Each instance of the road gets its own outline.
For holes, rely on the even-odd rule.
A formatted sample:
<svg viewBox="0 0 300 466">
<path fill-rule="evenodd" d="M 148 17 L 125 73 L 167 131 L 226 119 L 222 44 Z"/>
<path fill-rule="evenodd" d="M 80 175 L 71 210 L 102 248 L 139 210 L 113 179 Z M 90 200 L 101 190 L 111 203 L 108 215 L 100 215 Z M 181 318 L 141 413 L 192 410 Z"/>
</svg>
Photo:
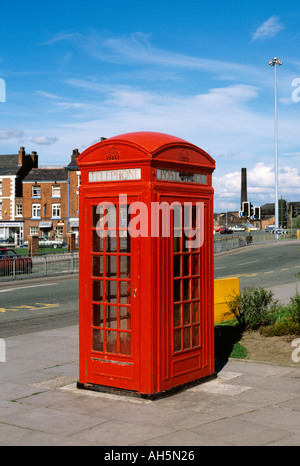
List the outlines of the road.
<svg viewBox="0 0 300 466">
<path fill-rule="evenodd" d="M 78 275 L 71 276 L 63 276 L 51 278 L 24 280 L 2 283 L 0 287 L 0 338 L 32 332 L 78 324 Z M 281 243 L 246 247 L 221 255 L 215 255 L 215 278 L 239 277 L 241 288 L 261 286 L 266 288 L 287 283 L 294 283 L 298 281 L 300 286 L 300 243 L 287 241 Z"/>
<path fill-rule="evenodd" d="M 9 336 L 74 325 L 78 323 L 78 276 L 66 277 L 60 276 L 60 277 L 40 279 L 38 280 L 23 280 L 5 283 L 0 286 L 0 338 L 10 337 Z"/>
<path fill-rule="evenodd" d="M 224 255 L 215 255 L 215 279 L 220 278 L 232 277 L 234 276 L 239 278 L 241 288 L 250 287 L 271 287 L 283 284 L 299 281 L 299 290 L 300 288 L 300 277 L 297 275 L 300 274 L 300 242 L 292 241 L 280 241 L 276 244 L 270 244 L 252 247 L 252 246 L 239 249 Z"/>
</svg>

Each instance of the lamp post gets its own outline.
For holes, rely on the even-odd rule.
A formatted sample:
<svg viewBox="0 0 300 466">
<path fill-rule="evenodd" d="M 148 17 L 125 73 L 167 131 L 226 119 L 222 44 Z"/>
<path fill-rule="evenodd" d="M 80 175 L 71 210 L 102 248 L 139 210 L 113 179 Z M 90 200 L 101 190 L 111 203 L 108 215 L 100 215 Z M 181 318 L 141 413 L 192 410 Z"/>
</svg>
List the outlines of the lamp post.
<svg viewBox="0 0 300 466">
<path fill-rule="evenodd" d="M 277 231 L 279 227 L 279 218 L 278 195 L 278 132 L 277 109 L 277 80 L 276 71 L 277 65 L 280 66 L 282 65 L 282 61 L 281 61 L 276 57 L 269 61 L 269 65 L 274 67 L 274 77 L 275 99 L 275 107 L 274 122 L 275 156 L 275 228 L 276 238 L 278 238 Z"/>
</svg>

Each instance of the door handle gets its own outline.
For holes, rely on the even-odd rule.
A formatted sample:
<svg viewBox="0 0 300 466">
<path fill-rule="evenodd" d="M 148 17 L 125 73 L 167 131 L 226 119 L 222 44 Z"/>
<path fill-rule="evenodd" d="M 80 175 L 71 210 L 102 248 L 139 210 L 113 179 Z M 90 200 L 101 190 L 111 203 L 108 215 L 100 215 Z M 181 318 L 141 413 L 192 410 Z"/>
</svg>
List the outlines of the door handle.
<svg viewBox="0 0 300 466">
<path fill-rule="evenodd" d="M 133 290 L 133 295 L 135 299 L 137 296 L 137 288 L 136 288 L 134 289 Z"/>
</svg>

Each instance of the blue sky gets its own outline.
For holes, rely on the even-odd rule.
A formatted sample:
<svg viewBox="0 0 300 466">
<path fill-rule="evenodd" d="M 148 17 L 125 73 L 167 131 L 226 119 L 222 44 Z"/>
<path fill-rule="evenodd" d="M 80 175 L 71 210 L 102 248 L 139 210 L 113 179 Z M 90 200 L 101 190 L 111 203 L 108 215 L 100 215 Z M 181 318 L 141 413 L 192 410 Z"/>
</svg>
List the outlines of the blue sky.
<svg viewBox="0 0 300 466">
<path fill-rule="evenodd" d="M 81 151 L 100 140 L 101 136 L 108 137 L 132 131 L 158 131 L 176 135 L 203 148 L 215 159 L 217 168 L 213 178 L 215 193 L 215 211 L 240 209 L 241 168 L 246 166 L 248 175 L 248 198 L 255 206 L 274 201 L 274 70 L 267 61 L 278 56 L 284 63 L 277 71 L 278 111 L 279 196 L 290 201 L 300 200 L 300 8 L 297 1 L 258 1 L 146 0 L 72 0 L 56 1 L 15 0 L 1 3 L 0 52 L 0 78 L 6 83 L 6 100 L 0 103 L 0 153 L 16 153 L 22 144 L 27 152 L 38 151 L 40 165 L 67 165 L 74 147 Z"/>
</svg>

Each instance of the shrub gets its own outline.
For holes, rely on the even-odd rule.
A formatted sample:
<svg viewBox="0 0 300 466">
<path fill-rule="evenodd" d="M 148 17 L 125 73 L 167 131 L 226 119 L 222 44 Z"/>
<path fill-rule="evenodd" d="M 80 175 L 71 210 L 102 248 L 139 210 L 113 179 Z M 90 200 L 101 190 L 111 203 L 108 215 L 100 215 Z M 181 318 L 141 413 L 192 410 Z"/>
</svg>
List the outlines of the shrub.
<svg viewBox="0 0 300 466">
<path fill-rule="evenodd" d="M 239 294 L 235 294 L 227 303 L 229 310 L 225 315 L 227 317 L 232 314 L 237 320 L 239 325 L 242 330 L 255 330 L 262 326 L 270 325 L 274 323 L 276 319 L 276 310 L 278 301 L 273 298 L 273 293 L 262 288 L 256 288 L 252 289 L 245 289 Z"/>
</svg>

